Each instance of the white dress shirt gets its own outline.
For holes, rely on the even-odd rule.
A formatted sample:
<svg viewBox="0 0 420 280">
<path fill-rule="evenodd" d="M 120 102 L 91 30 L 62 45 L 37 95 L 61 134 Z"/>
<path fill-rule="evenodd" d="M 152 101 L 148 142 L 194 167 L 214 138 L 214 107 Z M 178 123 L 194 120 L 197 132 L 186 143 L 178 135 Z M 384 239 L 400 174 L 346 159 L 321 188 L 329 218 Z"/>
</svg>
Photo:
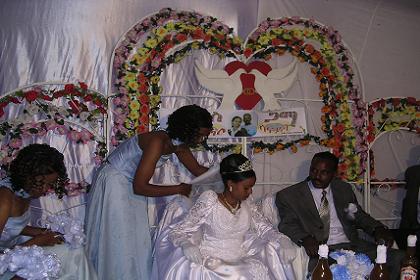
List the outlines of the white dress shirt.
<svg viewBox="0 0 420 280">
<path fill-rule="evenodd" d="M 308 181 L 309 188 L 311 192 L 316 206 L 319 211 L 320 203 L 321 205 L 322 191 L 324 190 L 327 192 L 326 195 L 328 202 L 330 214 L 330 224 L 329 237 L 326 245 L 332 245 L 342 243 L 350 242 L 344 232 L 342 224 L 338 218 L 337 213 L 334 202 L 333 195 L 331 190 L 330 185 L 325 189 L 315 188 L 311 181 Z"/>
</svg>

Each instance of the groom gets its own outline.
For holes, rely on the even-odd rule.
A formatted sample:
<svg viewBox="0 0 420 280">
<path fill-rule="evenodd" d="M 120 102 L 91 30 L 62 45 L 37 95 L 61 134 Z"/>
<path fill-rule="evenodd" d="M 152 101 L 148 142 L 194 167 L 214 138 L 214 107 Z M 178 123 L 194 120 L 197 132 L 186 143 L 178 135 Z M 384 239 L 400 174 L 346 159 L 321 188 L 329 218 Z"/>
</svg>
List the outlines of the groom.
<svg viewBox="0 0 420 280">
<path fill-rule="evenodd" d="M 367 254 L 373 262 L 376 257 L 376 244 L 363 240 L 359 238 L 357 229 L 361 229 L 374 238 L 376 242 L 384 242 L 389 247 L 394 243 L 391 231 L 381 223 L 373 218 L 361 209 L 352 190 L 351 185 L 335 178 L 338 164 L 338 160 L 331 152 L 321 152 L 314 155 L 310 166 L 309 177 L 304 181 L 278 192 L 276 196 L 276 204 L 280 215 L 279 231 L 290 237 L 293 242 L 303 247 L 310 258 L 308 269 L 309 273 L 313 270 L 318 260 L 318 244 L 328 244 L 331 251 L 339 249 L 345 249 Z M 400 266 L 404 254 L 401 250 L 388 249 L 387 261 L 391 274 L 391 279 L 398 279 Z"/>
</svg>

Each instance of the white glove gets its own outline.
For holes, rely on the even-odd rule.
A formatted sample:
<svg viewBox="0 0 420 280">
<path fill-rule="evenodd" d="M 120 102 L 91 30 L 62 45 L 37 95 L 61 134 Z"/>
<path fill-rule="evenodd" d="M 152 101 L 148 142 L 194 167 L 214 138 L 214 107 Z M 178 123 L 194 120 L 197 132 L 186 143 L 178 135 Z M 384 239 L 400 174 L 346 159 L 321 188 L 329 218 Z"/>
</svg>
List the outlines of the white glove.
<svg viewBox="0 0 420 280">
<path fill-rule="evenodd" d="M 182 246 L 182 249 L 185 256 L 189 261 L 199 264 L 202 264 L 203 262 L 203 258 L 199 249 L 198 246 L 192 245 L 194 244 L 189 243 Z"/>
</svg>

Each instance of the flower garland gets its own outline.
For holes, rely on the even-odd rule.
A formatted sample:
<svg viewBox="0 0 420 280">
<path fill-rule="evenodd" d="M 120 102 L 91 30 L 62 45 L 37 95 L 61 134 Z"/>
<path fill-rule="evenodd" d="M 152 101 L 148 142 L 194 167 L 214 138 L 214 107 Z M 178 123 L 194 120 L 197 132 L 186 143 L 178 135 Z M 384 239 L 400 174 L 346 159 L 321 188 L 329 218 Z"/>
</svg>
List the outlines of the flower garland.
<svg viewBox="0 0 420 280">
<path fill-rule="evenodd" d="M 254 52 L 254 58 L 270 59 L 272 54 L 281 55 L 287 51 L 303 62 L 307 62 L 311 67 L 311 71 L 320 84 L 320 96 L 324 103 L 321 120 L 323 124 L 322 129 L 327 135 L 326 139 L 321 139 L 307 135 L 303 139 L 308 138 L 318 144 L 331 148 L 334 154 L 340 158 L 339 170 L 342 178 L 348 180 L 357 180 L 364 173 L 367 147 L 364 138 L 364 105 L 353 82 L 353 73 L 349 63 L 349 55 L 337 31 L 319 24 L 312 20 L 308 20 L 296 17 L 271 20 L 273 19 L 268 19 L 260 24 L 256 31 L 250 35 L 246 45 L 245 55 L 249 56 Z M 279 150 L 277 146 L 291 149 L 292 152 L 296 152 L 297 148 L 295 144 L 301 140 L 296 140 L 285 145 L 280 141 L 265 145 L 254 145 L 254 149 L 266 151 Z M 319 52 L 311 43 L 306 43 L 304 39 L 315 41 L 321 46 Z M 352 101 L 352 112 L 350 115 L 349 100 Z"/>
<path fill-rule="evenodd" d="M 312 21 L 298 18 L 287 18 L 264 21 L 248 39 L 244 51 L 240 39 L 233 35 L 232 29 L 212 18 L 191 12 L 176 12 L 170 9 L 165 9 L 136 25 L 127 35 L 115 52 L 114 67 L 117 73 L 117 79 L 115 83 L 119 93 L 114 100 L 115 114 L 112 144 L 116 145 L 123 140 L 139 132 L 147 131 L 149 123 L 153 128 L 159 127 L 157 115 L 159 109 L 161 88 L 159 84 L 161 72 L 169 65 L 180 61 L 193 50 L 203 49 L 220 56 L 250 57 L 253 53 L 253 58 L 271 59 L 272 55 L 282 55 L 287 51 L 303 62 L 311 64 L 311 71 L 319 82 L 320 96 L 324 103 L 322 114 L 323 130 L 328 136 L 324 139 L 308 134 L 301 138 L 285 143 L 279 141 L 274 143 L 252 142 L 253 152 L 273 152 L 288 149 L 295 153 L 299 146 L 305 146 L 311 141 L 330 148 L 341 160 L 339 167 L 341 178 L 349 180 L 357 180 L 364 171 L 364 164 L 367 150 L 363 132 L 364 122 L 364 107 L 353 81 L 353 74 L 349 62 L 349 56 L 337 32 Z M 322 46 L 319 51 L 311 44 L 305 43 L 304 39 L 316 41 Z M 136 44 L 145 33 L 149 31 L 147 39 L 137 49 Z M 305 28 L 286 28 L 292 25 L 301 25 Z M 351 110 L 348 101 L 352 101 Z"/>
<path fill-rule="evenodd" d="M 405 128 L 418 134 L 420 134 L 420 101 L 413 97 L 406 97 L 402 98 L 395 98 L 379 99 L 368 104 L 368 115 L 367 138 L 368 142 L 371 146 L 378 135 L 383 132 L 388 132 L 397 130 L 401 128 Z M 375 174 L 374 154 L 370 151 L 370 176 L 374 176 Z"/>
<path fill-rule="evenodd" d="M 191 49 L 209 49 L 210 53 L 219 53 L 229 56 L 233 56 L 232 51 L 241 52 L 241 40 L 233 34 L 233 30 L 213 17 L 203 15 L 193 12 L 177 12 L 169 8 L 166 8 L 137 24 L 127 33 L 125 38 L 115 52 L 114 63 L 117 78 L 115 85 L 119 93 L 113 101 L 115 108 L 113 136 L 111 142 L 115 145 L 136 133 L 147 131 L 149 123 L 155 128 L 159 126 L 158 119 L 158 113 L 162 89 L 159 85 L 160 75 L 164 68 L 170 64 L 181 61 Z M 175 46 L 184 43 L 188 40 L 197 40 L 171 55 L 165 58 L 166 54 Z M 151 32 L 141 48 L 135 49 L 141 36 L 149 32 Z M 137 50 L 133 55 L 132 50 Z"/>
<path fill-rule="evenodd" d="M 368 134 L 367 139 L 369 143 L 372 143 L 379 133 L 393 131 L 403 127 L 420 134 L 420 101 L 413 97 L 405 97 L 403 98 L 390 98 L 377 100 L 369 104 L 368 109 Z"/>
<path fill-rule="evenodd" d="M 73 84 L 66 84 L 63 89 L 49 89 L 38 86 L 33 87 L 27 90 L 20 90 L 7 95 L 7 96 L 0 98 L 0 141 L 2 141 L 0 149 L 0 163 L 1 169 L 0 178 L 4 178 L 9 165 L 12 160 L 23 146 L 23 138 L 34 136 L 44 136 L 50 131 L 60 135 L 65 135 L 69 141 L 77 143 L 85 144 L 91 141 L 96 141 L 97 143 L 94 160 L 98 165 L 106 155 L 107 152 L 105 140 L 91 133 L 89 129 L 83 127 L 75 122 L 81 123 L 90 128 L 96 129 L 101 127 L 101 123 L 104 117 L 107 113 L 107 100 L 100 94 L 87 89 L 87 85 L 81 82 L 77 85 Z M 6 117 L 5 109 L 13 104 L 24 104 L 25 106 L 18 118 L 5 121 Z M 65 101 L 69 107 L 67 108 L 60 106 L 54 105 L 52 101 L 61 99 Z M 79 194 L 75 191 L 75 183 L 70 183 L 71 189 L 73 195 Z M 56 190 L 58 195 L 62 196 L 62 191 Z M 77 130 L 72 126 L 78 126 L 82 128 Z M 82 183 L 77 185 L 82 188 Z M 39 121 L 34 121 L 34 119 L 39 119 Z"/>
</svg>

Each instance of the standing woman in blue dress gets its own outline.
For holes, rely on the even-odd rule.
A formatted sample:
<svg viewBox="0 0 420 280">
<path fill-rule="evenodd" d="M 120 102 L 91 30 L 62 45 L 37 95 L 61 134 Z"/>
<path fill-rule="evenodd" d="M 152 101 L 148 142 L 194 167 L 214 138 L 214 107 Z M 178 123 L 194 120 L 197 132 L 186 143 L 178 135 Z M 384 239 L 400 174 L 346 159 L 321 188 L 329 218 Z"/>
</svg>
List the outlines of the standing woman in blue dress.
<svg viewBox="0 0 420 280">
<path fill-rule="evenodd" d="M 179 194 L 187 196 L 191 190 L 191 185 L 183 183 L 176 185 L 167 185 L 163 186 L 151 184 L 150 181 L 157 167 L 163 164 L 164 160 L 173 155 L 194 175 L 199 176 L 209 169 L 198 164 L 189 148 L 205 142 L 212 129 L 212 116 L 207 110 L 195 105 L 187 105 L 176 110 L 169 117 L 166 131 L 154 131 L 134 136 L 121 144 L 111 153 L 94 178 L 88 204 L 85 223 L 86 229 L 88 255 L 97 270 L 99 279 L 150 279 L 152 263 L 152 246 L 147 208 L 147 197 L 158 197 Z"/>
</svg>

